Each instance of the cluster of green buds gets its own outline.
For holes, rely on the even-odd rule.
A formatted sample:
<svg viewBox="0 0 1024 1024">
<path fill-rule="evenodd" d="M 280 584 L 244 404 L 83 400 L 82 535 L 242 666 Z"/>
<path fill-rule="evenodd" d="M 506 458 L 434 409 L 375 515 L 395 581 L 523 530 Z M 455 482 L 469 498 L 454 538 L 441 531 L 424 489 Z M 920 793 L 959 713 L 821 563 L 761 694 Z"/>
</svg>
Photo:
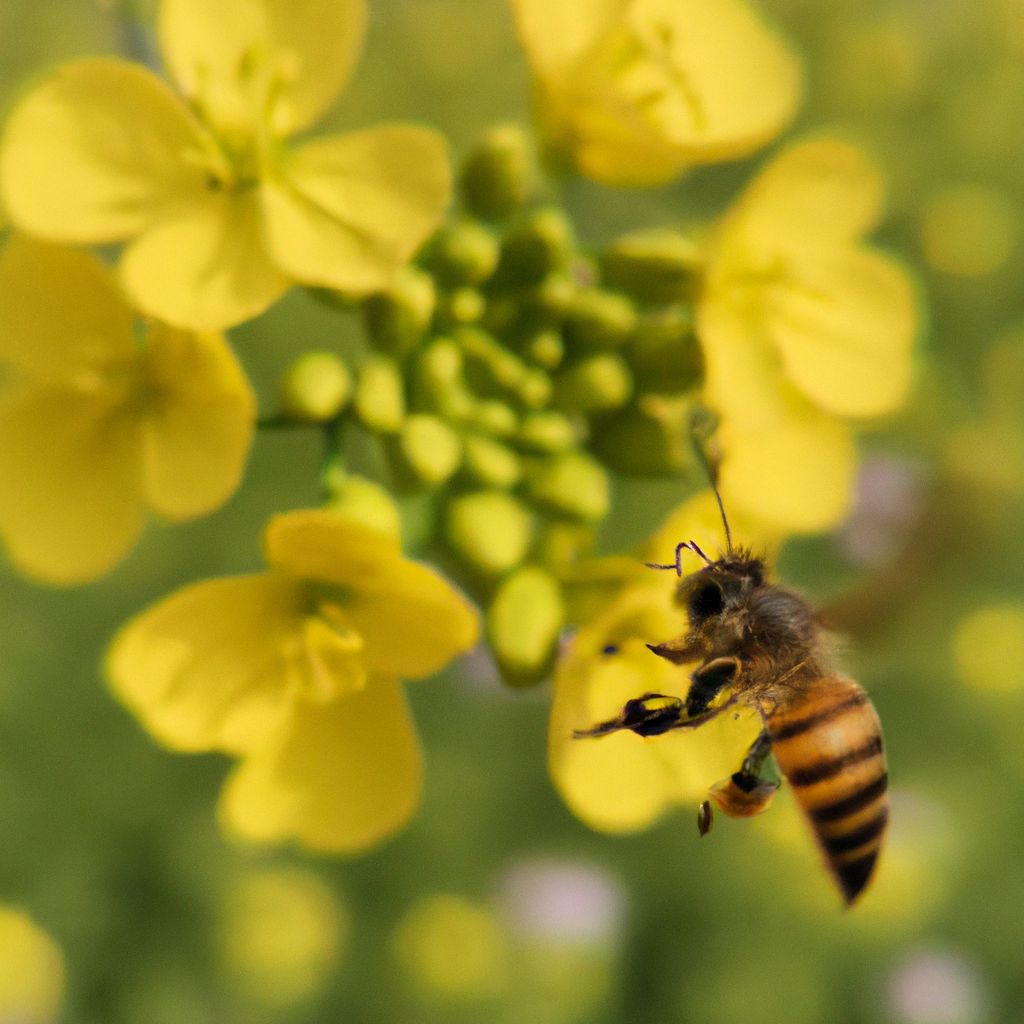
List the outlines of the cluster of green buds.
<svg viewBox="0 0 1024 1024">
<path fill-rule="evenodd" d="M 702 368 L 690 321 L 696 262 L 693 243 L 673 231 L 646 232 L 623 237 L 596 255 L 582 250 L 565 210 L 536 196 L 537 177 L 525 136 L 516 128 L 495 129 L 463 164 L 460 176 L 461 208 L 388 290 L 361 304 L 370 351 L 352 376 L 338 357 L 309 353 L 291 369 L 284 412 L 313 419 L 350 418 L 382 441 L 392 471 L 392 492 L 430 495 L 430 535 L 420 545 L 455 574 L 486 609 L 487 637 L 505 680 L 525 686 L 547 675 L 565 619 L 562 579 L 574 560 L 591 549 L 610 502 L 610 472 L 650 475 L 685 473 L 691 466 L 690 425 Z M 334 498 L 390 518 L 388 492 L 367 480 L 339 473 L 327 485 Z"/>
</svg>

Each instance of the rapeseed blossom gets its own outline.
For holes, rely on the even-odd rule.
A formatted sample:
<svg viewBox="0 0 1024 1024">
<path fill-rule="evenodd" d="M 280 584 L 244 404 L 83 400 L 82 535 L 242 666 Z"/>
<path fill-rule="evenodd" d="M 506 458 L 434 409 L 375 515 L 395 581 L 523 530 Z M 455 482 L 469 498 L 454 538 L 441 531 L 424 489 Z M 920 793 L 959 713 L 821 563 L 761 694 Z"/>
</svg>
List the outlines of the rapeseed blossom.
<svg viewBox="0 0 1024 1024">
<path fill-rule="evenodd" d="M 115 639 L 107 661 L 113 689 L 160 743 L 181 751 L 221 750 L 241 759 L 224 788 L 221 815 L 230 829 L 249 839 L 268 842 L 294 837 L 312 849 L 340 852 L 363 851 L 405 824 L 417 805 L 422 771 L 420 750 L 399 679 L 430 676 L 473 645 L 478 634 L 477 612 L 445 580 L 427 568 L 404 559 L 396 539 L 320 509 L 274 516 L 265 533 L 266 572 L 199 582 L 175 592 L 129 622 Z"/>
<path fill-rule="evenodd" d="M 142 531 L 147 507 L 173 521 L 209 513 L 229 498 L 240 480 L 254 429 L 255 405 L 249 382 L 222 335 L 189 332 L 150 320 L 137 335 L 135 318 L 105 267 L 87 253 L 14 237 L 0 255 L 0 360 L 7 372 L 0 396 L 0 534 L 14 563 L 25 572 L 51 583 L 72 584 L 102 575 L 126 554 Z"/>
<path fill-rule="evenodd" d="M 22 910 L 6 905 L 0 905 L 0 948 L 3 952 L 0 962 L 0 1021 L 30 1024 L 48 1024 L 61 1016 L 65 985 L 65 964 L 63 952 L 54 939 Z"/>
<path fill-rule="evenodd" d="M 158 19 L 159 49 L 181 95 L 144 67 L 116 58 L 82 59 L 61 66 L 25 95 L 11 112 L 0 149 L 0 188 L 9 217 L 17 229 L 44 239 L 75 244 L 126 243 L 119 266 L 122 283 L 138 308 L 177 326 L 204 329 L 227 327 L 264 311 L 294 282 L 362 295 L 384 286 L 438 224 L 450 195 L 450 173 L 443 140 L 435 131 L 395 123 L 291 145 L 286 141 L 318 120 L 350 78 L 363 41 L 366 17 L 364 0 L 316 0 L 298 5 L 281 0 L 161 0 Z"/>
<path fill-rule="evenodd" d="M 534 74 L 539 128 L 551 153 L 585 176 L 610 185 L 649 185 L 669 181 L 688 166 L 739 158 L 752 153 L 776 136 L 793 117 L 800 95 L 800 65 L 790 46 L 740 0 L 512 0 L 520 37 Z"/>
<path fill-rule="evenodd" d="M 639 558 L 616 595 L 596 616 L 581 627 L 557 667 L 549 734 L 549 767 L 556 786 L 573 812 L 590 826 L 614 833 L 644 829 L 675 804 L 696 804 L 706 796 L 709 786 L 736 771 L 761 726 L 753 713 L 741 708 L 738 716 L 723 714 L 696 729 L 673 732 L 647 739 L 625 730 L 599 738 L 573 739 L 573 731 L 616 716 L 628 700 L 650 692 L 684 697 L 690 681 L 687 670 L 654 655 L 646 645 L 671 639 L 687 630 L 685 612 L 673 601 L 678 578 L 671 572 L 646 569 Z M 709 555 L 726 549 L 724 530 L 715 499 L 710 492 L 702 492 L 679 507 L 647 544 L 644 557 L 663 564 L 680 540 L 694 539 Z M 777 545 L 772 536 L 737 515 L 731 522 L 734 535 L 746 544 Z"/>
<path fill-rule="evenodd" d="M 846 420 L 876 417 L 896 411 L 907 396 L 912 374 L 912 349 L 919 323 L 913 284 L 900 262 L 861 241 L 880 219 L 884 191 L 878 172 L 861 151 L 838 140 L 822 139 L 792 145 L 775 157 L 757 176 L 711 236 L 696 311 L 696 325 L 705 360 L 704 398 L 721 418 L 718 439 L 722 451 L 721 486 L 727 505 L 783 530 L 816 531 L 835 525 L 848 510 L 856 462 L 853 430 Z"/>
</svg>

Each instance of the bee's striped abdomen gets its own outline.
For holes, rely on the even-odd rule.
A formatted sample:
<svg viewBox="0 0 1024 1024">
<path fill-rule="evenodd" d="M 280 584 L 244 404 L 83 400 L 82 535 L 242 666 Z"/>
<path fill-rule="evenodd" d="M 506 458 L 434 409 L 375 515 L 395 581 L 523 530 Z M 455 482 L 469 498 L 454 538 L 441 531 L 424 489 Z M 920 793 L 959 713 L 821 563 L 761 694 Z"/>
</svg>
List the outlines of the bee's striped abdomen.
<svg viewBox="0 0 1024 1024">
<path fill-rule="evenodd" d="M 793 699 L 764 715 L 775 759 L 809 821 L 848 905 L 854 901 L 870 880 L 888 822 L 887 774 L 879 719 L 865 692 L 854 682 L 837 676 L 818 681 Z"/>
</svg>

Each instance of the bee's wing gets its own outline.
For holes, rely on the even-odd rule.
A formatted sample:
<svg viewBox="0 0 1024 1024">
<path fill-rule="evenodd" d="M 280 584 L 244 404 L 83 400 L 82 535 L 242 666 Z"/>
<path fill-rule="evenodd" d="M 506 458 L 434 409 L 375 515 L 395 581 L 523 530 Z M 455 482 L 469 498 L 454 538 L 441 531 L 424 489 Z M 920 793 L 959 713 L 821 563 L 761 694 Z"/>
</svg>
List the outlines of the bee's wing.
<svg viewBox="0 0 1024 1024">
<path fill-rule="evenodd" d="M 865 692 L 856 682 L 837 676 L 826 676 L 789 695 L 764 716 L 776 762 L 791 786 L 848 905 L 862 892 L 871 878 L 888 823 L 887 773 L 879 718 Z"/>
</svg>

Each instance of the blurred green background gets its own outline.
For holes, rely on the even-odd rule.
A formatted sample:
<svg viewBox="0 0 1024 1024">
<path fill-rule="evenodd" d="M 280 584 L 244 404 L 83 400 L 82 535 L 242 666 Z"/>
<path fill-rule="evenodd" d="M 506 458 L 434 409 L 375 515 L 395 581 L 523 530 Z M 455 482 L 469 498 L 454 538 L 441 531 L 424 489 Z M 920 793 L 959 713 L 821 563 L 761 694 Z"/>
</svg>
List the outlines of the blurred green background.
<svg viewBox="0 0 1024 1024">
<path fill-rule="evenodd" d="M 689 813 L 673 815 L 647 834 L 615 839 L 587 831 L 559 802 L 545 773 L 547 691 L 504 692 L 482 660 L 410 691 L 427 758 L 426 799 L 412 827 L 378 851 L 355 861 L 234 847 L 218 834 L 213 814 L 225 759 L 176 756 L 157 747 L 106 693 L 99 667 L 107 638 L 132 612 L 187 581 L 259 566 L 258 533 L 270 512 L 316 503 L 318 444 L 301 431 L 259 437 L 244 486 L 217 516 L 184 527 L 153 526 L 128 560 L 105 581 L 67 591 L 43 589 L 4 571 L 0 613 L 0 902 L 22 907 L 62 946 L 68 967 L 63 1019 L 75 1024 L 377 1021 L 614 1022 L 1024 1022 L 1024 583 L 1024 346 L 1021 127 L 1024 122 L 1024 2 L 1020 0 L 765 0 L 761 7 L 787 30 L 807 60 L 807 98 L 794 133 L 835 127 L 875 152 L 889 177 L 892 207 L 880 240 L 917 266 L 930 313 L 916 391 L 902 417 L 865 436 L 859 506 L 837 534 L 788 544 L 780 572 L 827 607 L 849 638 L 845 662 L 871 692 L 886 728 L 895 812 L 885 867 L 863 906 L 842 914 L 806 836 L 785 804 L 752 824 L 724 821 L 701 843 Z M 412 117 L 440 127 L 460 154 L 492 123 L 527 116 L 528 80 L 503 0 L 373 0 L 369 46 L 355 81 L 330 118 L 331 128 Z M 145 51 L 145 37 L 101 0 L 4 0 L 0 5 L 0 111 L 39 72 L 72 55 Z M 666 189 L 635 193 L 576 183 L 568 198 L 585 240 L 600 242 L 629 227 L 678 223 L 722 208 L 754 164 L 706 169 Z M 358 344 L 356 323 L 297 294 L 231 336 L 269 412 L 278 374 L 304 348 Z M 680 495 L 665 487 L 623 485 L 604 540 L 609 551 L 633 544 Z"/>
</svg>

